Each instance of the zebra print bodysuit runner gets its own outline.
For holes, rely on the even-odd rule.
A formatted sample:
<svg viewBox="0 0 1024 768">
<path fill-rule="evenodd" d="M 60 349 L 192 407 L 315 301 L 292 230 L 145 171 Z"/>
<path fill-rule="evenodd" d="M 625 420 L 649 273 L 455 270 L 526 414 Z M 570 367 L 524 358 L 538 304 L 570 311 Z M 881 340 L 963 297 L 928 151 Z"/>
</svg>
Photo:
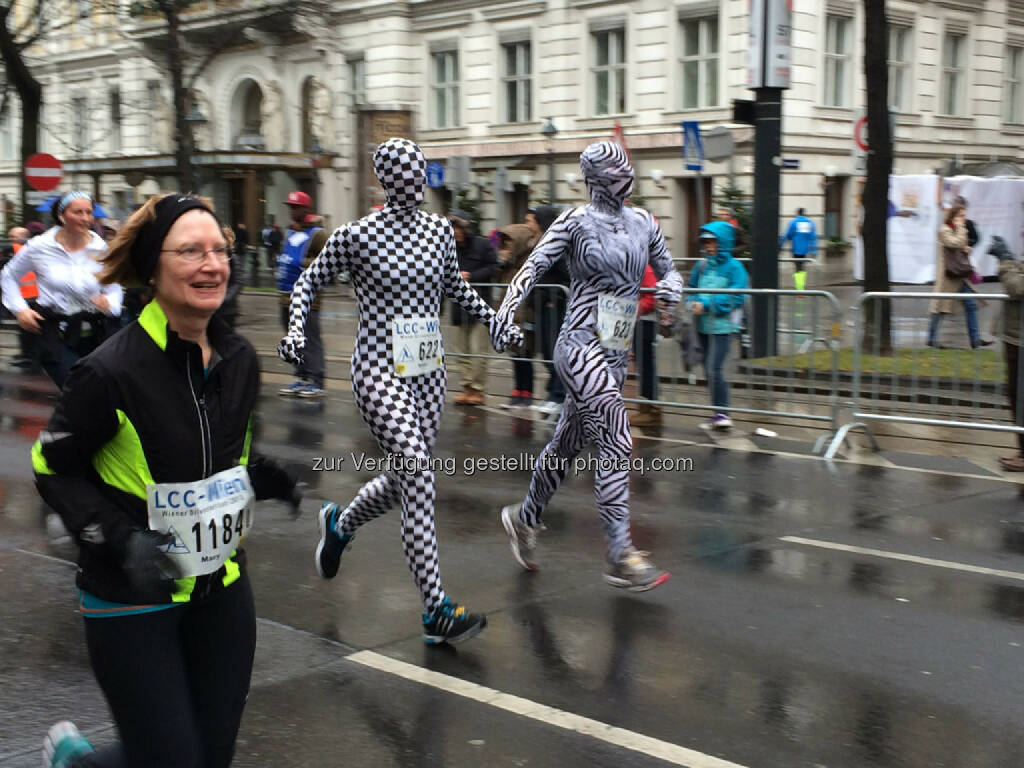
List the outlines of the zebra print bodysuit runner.
<svg viewBox="0 0 1024 768">
<path fill-rule="evenodd" d="M 589 146 L 580 157 L 581 170 L 591 194 L 591 203 L 563 213 L 549 228 L 513 281 L 497 315 L 507 324 L 524 297 L 558 259 L 567 258 L 571 278 L 569 306 L 554 351 L 554 366 L 566 385 L 567 397 L 553 436 L 537 460 L 529 489 L 520 507 L 519 522 L 534 529 L 540 526 L 542 512 L 564 479 L 571 462 L 587 442 L 595 443 L 598 453 L 595 496 L 607 542 L 609 562 L 616 562 L 623 550 L 630 547 L 628 467 L 632 446 L 630 427 L 621 393 L 629 360 L 628 341 L 634 333 L 629 310 L 638 300 L 643 273 L 649 262 L 657 277 L 656 298 L 665 305 L 674 305 L 680 298 L 684 282 L 674 267 L 658 223 L 648 211 L 623 205 L 633 189 L 634 174 L 627 154 L 617 143 L 601 142 Z"/>
</svg>

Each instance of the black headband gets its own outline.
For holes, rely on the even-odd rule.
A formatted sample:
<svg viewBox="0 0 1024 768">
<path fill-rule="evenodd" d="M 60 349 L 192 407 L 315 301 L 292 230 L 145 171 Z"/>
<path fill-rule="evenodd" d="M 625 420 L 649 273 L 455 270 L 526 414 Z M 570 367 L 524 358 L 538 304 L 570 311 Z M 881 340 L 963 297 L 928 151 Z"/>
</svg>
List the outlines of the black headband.
<svg viewBox="0 0 1024 768">
<path fill-rule="evenodd" d="M 189 210 L 200 209 L 206 211 L 216 218 L 208 206 L 197 198 L 185 195 L 168 195 L 157 202 L 154 209 L 156 218 L 140 228 L 132 244 L 130 252 L 132 264 L 138 278 L 145 283 L 152 277 L 159 259 L 160 249 L 168 232 L 176 220 Z"/>
</svg>

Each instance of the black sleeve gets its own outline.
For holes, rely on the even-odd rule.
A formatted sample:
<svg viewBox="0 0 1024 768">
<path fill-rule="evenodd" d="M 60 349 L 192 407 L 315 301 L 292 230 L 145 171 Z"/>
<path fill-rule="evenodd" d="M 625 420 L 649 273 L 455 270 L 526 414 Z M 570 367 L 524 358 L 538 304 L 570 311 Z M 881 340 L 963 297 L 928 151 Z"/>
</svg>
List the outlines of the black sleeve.
<svg viewBox="0 0 1024 768">
<path fill-rule="evenodd" d="M 119 424 L 111 394 L 113 389 L 94 363 L 84 362 L 74 366 L 46 430 L 31 451 L 37 488 L 45 502 L 59 514 L 68 530 L 78 538 L 86 527 L 100 526 L 88 536 L 91 546 L 109 546 L 119 559 L 123 558 L 125 542 L 132 531 L 138 528 L 128 516 L 111 503 L 98 486 L 99 481 L 92 466 L 92 457 L 116 434 Z"/>
<path fill-rule="evenodd" d="M 243 287 L 243 274 L 242 265 L 236 261 L 231 266 L 225 297 L 223 305 L 229 305 L 233 302 L 235 302 Z"/>
<path fill-rule="evenodd" d="M 478 266 L 470 272 L 469 283 L 475 283 L 488 282 L 492 278 L 497 262 L 497 254 L 493 246 L 484 238 L 478 238 L 479 249 L 477 249 L 479 254 Z"/>
<path fill-rule="evenodd" d="M 289 501 L 296 484 L 296 475 L 273 460 L 254 452 L 250 456 L 247 468 L 248 474 L 257 500 L 273 498 Z"/>
<path fill-rule="evenodd" d="M 979 235 L 973 220 L 966 220 L 966 226 L 968 238 L 968 245 L 972 248 L 976 245 L 979 240 Z"/>
</svg>

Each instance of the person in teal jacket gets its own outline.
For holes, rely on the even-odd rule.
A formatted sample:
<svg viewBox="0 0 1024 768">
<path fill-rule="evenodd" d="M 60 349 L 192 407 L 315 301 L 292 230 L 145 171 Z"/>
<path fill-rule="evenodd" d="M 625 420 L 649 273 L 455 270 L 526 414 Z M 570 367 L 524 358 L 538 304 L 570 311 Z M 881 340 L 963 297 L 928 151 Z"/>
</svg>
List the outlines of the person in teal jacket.
<svg viewBox="0 0 1024 768">
<path fill-rule="evenodd" d="M 703 352 L 703 360 L 714 413 L 705 427 L 712 429 L 727 429 L 733 424 L 727 412 L 729 405 L 729 389 L 723 373 L 723 367 L 737 326 L 733 318 L 734 311 L 743 307 L 746 296 L 738 294 L 722 294 L 698 293 L 687 296 L 686 305 L 696 317 L 698 335 Z M 735 240 L 735 228 L 727 221 L 712 221 L 700 229 L 700 243 L 703 259 L 695 265 L 689 277 L 688 286 L 695 288 L 724 289 L 741 289 L 750 286 L 744 266 L 731 255 Z"/>
</svg>

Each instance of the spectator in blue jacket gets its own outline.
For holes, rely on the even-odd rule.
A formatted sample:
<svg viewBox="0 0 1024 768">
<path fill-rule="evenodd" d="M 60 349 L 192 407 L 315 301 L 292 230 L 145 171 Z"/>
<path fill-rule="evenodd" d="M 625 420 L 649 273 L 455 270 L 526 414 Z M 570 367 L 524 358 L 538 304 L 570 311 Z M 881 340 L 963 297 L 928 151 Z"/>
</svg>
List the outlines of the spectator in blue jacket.
<svg viewBox="0 0 1024 768">
<path fill-rule="evenodd" d="M 814 257 L 817 253 L 817 235 L 816 228 L 812 220 L 805 215 L 805 209 L 799 208 L 796 216 L 790 222 L 786 232 L 780 239 L 778 248 L 782 249 L 787 241 L 792 241 L 792 254 L 796 260 L 794 270 L 794 285 L 797 290 L 804 290 L 806 286 L 806 261 Z"/>
<path fill-rule="evenodd" d="M 714 412 L 710 420 L 703 426 L 710 429 L 727 429 L 733 425 L 727 412 L 729 405 L 729 389 L 722 370 L 731 344 L 732 334 L 738 330 L 733 315 L 734 311 L 741 308 L 746 300 L 742 294 L 720 294 L 698 293 L 687 296 L 686 305 L 697 318 L 697 330 L 703 353 L 703 360 Z M 736 230 L 729 222 L 714 220 L 700 229 L 700 243 L 703 259 L 694 266 L 688 281 L 688 286 L 700 289 L 746 289 L 750 283 L 744 266 L 732 256 Z"/>
</svg>

